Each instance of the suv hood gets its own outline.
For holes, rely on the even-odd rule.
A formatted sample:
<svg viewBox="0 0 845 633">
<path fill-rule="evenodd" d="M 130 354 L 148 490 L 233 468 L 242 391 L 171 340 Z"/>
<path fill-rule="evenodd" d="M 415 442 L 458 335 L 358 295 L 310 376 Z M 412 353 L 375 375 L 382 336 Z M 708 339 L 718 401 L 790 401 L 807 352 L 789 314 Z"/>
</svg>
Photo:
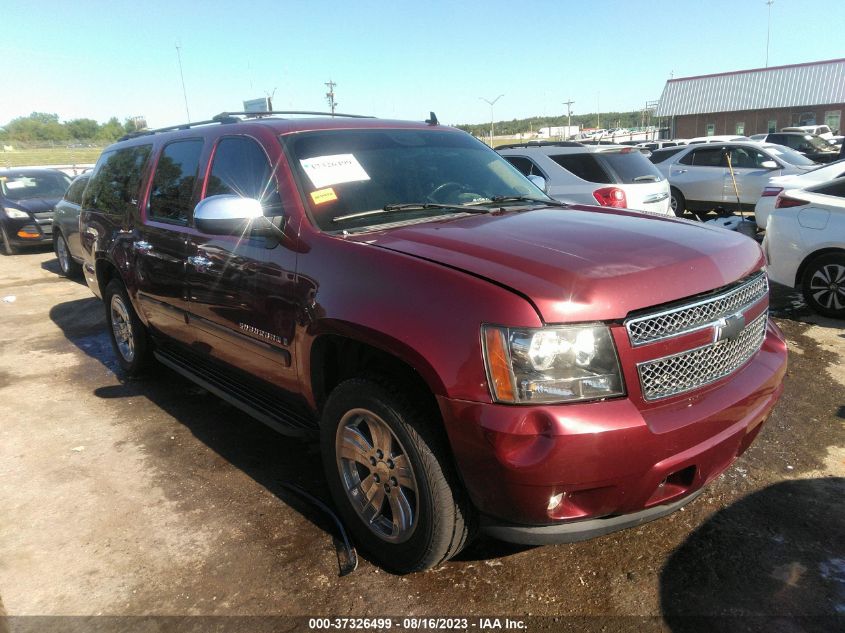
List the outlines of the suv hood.
<svg viewBox="0 0 845 633">
<path fill-rule="evenodd" d="M 727 285 L 759 269 L 764 263 L 762 251 L 754 241 L 735 232 L 686 221 L 590 207 L 574 207 L 567 209 L 550 208 L 519 212 L 513 211 L 442 220 L 357 236 L 352 239 L 444 264 L 507 287 L 531 300 L 545 323 L 622 319 L 631 311 L 662 304 Z"/>
</svg>

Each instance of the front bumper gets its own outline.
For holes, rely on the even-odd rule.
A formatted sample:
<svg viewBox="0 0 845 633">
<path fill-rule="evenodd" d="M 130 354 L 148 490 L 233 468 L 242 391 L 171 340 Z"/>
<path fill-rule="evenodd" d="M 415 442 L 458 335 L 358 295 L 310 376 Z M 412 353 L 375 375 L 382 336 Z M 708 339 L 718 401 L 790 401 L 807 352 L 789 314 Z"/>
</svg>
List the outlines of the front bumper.
<svg viewBox="0 0 845 633">
<path fill-rule="evenodd" d="M 729 466 L 750 445 L 781 394 L 787 355 L 785 340 L 776 326 L 770 322 L 762 348 L 746 365 L 732 375 L 697 391 L 641 409 L 628 397 L 592 403 L 549 406 L 517 406 L 438 399 L 457 465 L 471 498 L 484 517 L 485 530 L 505 540 L 524 543 L 562 542 L 589 538 L 660 517 L 680 507 Z"/>
<path fill-rule="evenodd" d="M 51 218 L 39 218 L 6 218 L 3 225 L 10 242 L 16 246 L 32 244 L 40 244 L 52 242 L 52 222 Z"/>
</svg>

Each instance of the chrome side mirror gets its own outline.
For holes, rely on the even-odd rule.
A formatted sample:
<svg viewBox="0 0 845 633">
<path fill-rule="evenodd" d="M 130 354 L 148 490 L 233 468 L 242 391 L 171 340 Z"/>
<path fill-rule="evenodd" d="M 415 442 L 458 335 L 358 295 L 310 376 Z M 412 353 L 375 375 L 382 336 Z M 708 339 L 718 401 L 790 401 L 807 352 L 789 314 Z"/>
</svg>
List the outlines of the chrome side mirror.
<svg viewBox="0 0 845 633">
<path fill-rule="evenodd" d="M 760 167 L 766 169 L 772 170 L 777 169 L 780 167 L 776 161 L 772 160 L 767 160 L 760 163 Z"/>
<path fill-rule="evenodd" d="M 526 177 L 536 186 L 545 193 L 547 193 L 547 183 L 545 178 L 541 176 L 537 175 L 530 175 Z"/>
<path fill-rule="evenodd" d="M 234 195 L 216 195 L 205 198 L 198 203 L 194 211 L 194 223 L 196 228 L 203 233 L 221 235 L 240 235 L 257 230 L 270 229 L 270 223 L 264 216 L 262 205 L 258 200 Z"/>
</svg>

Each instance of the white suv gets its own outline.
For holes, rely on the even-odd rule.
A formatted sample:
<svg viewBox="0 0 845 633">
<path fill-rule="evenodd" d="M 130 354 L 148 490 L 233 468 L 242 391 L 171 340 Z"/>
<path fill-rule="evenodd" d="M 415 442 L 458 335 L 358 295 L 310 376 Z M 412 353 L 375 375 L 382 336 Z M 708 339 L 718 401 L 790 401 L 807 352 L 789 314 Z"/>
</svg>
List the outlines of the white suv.
<svg viewBox="0 0 845 633">
<path fill-rule="evenodd" d="M 496 150 L 520 172 L 538 183 L 537 177 L 543 179 L 542 187 L 551 197 L 567 202 L 623 208 L 665 215 L 672 215 L 669 203 L 669 183 L 639 149 L 626 146 L 608 145 L 587 146 L 573 142 L 555 143 L 532 143 L 501 146 Z"/>
</svg>

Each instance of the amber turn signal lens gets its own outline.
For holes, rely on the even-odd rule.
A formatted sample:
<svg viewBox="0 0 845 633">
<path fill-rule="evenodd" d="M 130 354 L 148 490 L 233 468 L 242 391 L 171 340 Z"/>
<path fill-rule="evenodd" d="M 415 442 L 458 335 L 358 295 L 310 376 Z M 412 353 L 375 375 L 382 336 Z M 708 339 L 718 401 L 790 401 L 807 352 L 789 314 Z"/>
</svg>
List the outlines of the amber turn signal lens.
<svg viewBox="0 0 845 633">
<path fill-rule="evenodd" d="M 22 229 L 17 232 L 17 236 L 21 238 L 30 239 L 36 239 L 40 237 L 40 234 L 36 232 L 32 232 L 25 229 Z"/>
<path fill-rule="evenodd" d="M 504 333 L 499 329 L 491 327 L 485 327 L 484 332 L 489 374 L 495 398 L 502 402 L 515 402 L 515 397 L 509 359 L 504 338 Z"/>
</svg>

